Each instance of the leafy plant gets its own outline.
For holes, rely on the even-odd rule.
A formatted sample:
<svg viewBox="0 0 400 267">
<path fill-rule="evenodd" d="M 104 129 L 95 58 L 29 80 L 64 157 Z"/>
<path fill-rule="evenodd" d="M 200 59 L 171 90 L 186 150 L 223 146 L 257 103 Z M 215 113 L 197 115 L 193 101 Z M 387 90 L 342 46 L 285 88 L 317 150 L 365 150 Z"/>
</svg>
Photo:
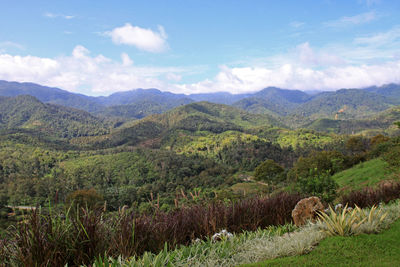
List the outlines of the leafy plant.
<svg viewBox="0 0 400 267">
<path fill-rule="evenodd" d="M 359 212 L 359 208 L 357 207 L 351 211 L 349 211 L 347 204 L 340 213 L 336 213 L 335 210 L 329 205 L 329 213 L 322 212 L 318 213 L 319 218 L 324 224 L 323 232 L 324 232 L 330 236 L 338 235 L 341 236 L 347 236 L 352 235 L 354 230 L 356 229 L 364 222 L 365 218 L 360 220 Z"/>
<path fill-rule="evenodd" d="M 383 221 L 388 214 L 383 212 L 380 208 L 378 211 L 376 206 L 374 206 L 368 211 L 364 211 L 357 206 L 353 209 L 349 208 L 347 204 L 343 209 L 343 210 L 337 213 L 334 210 L 330 205 L 329 208 L 329 213 L 321 212 L 318 215 L 322 223 L 323 221 L 323 232 L 330 236 L 349 236 L 355 234 L 375 232 L 378 232 L 380 226 Z"/>
<path fill-rule="evenodd" d="M 331 175 L 327 172 L 321 173 L 316 170 L 310 172 L 309 176 L 301 177 L 297 180 L 297 187 L 299 191 L 304 194 L 318 196 L 324 201 L 329 202 L 335 198 L 336 194 L 336 190 L 338 186 L 335 180 L 332 179 Z"/>
</svg>

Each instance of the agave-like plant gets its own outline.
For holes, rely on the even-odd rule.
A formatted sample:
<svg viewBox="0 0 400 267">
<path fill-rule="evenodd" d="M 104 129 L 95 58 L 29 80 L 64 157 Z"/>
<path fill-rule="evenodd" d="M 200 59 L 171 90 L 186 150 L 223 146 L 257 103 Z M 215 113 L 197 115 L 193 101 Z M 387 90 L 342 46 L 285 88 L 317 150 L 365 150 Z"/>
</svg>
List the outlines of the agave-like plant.
<svg viewBox="0 0 400 267">
<path fill-rule="evenodd" d="M 380 230 L 383 223 L 388 214 L 387 212 L 385 213 L 384 214 L 382 209 L 378 209 L 376 205 L 372 206 L 370 210 L 364 211 L 357 207 L 358 208 L 358 212 L 359 220 L 364 219 L 365 219 L 363 223 L 357 228 L 352 230 L 355 234 L 364 233 L 376 233 Z"/>
<path fill-rule="evenodd" d="M 372 206 L 372 208 L 368 211 L 363 210 L 357 206 L 353 209 L 349 209 L 347 204 L 340 213 L 336 213 L 330 205 L 329 208 L 329 213 L 322 212 L 318 213 L 320 220 L 324 224 L 323 230 L 326 234 L 330 236 L 337 235 L 342 236 L 346 236 L 363 233 L 378 232 L 380 226 L 388 214 L 383 212 L 380 208 L 379 211 L 376 206 Z"/>
<path fill-rule="evenodd" d="M 360 214 L 360 210 L 356 205 L 356 208 L 352 210 L 348 210 L 348 205 L 346 205 L 341 212 L 337 213 L 334 210 L 330 205 L 329 208 L 329 213 L 322 212 L 318 213 L 319 219 L 323 222 L 325 226 L 323 230 L 327 235 L 332 236 L 337 235 L 341 236 L 345 236 L 352 235 L 357 228 L 367 219 L 365 218 L 361 218 Z"/>
</svg>

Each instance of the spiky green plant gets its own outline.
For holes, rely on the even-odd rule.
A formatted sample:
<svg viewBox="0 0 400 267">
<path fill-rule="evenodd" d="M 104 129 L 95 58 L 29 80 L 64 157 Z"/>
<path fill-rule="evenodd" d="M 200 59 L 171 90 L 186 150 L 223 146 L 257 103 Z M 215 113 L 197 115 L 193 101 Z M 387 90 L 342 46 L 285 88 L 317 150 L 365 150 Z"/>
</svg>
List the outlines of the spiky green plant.
<svg viewBox="0 0 400 267">
<path fill-rule="evenodd" d="M 341 212 L 337 213 L 334 210 L 330 205 L 329 208 L 329 213 L 322 212 L 318 213 L 319 218 L 322 223 L 323 228 L 321 230 L 330 236 L 338 235 L 341 236 L 347 236 L 352 235 L 354 230 L 358 228 L 366 219 L 366 218 L 361 219 L 359 212 L 360 209 L 357 207 L 349 212 L 348 206 L 346 205 Z"/>
<path fill-rule="evenodd" d="M 321 223 L 322 229 L 326 234 L 331 236 L 336 235 L 343 236 L 347 236 L 355 234 L 365 233 L 378 232 L 381 225 L 388 213 L 383 213 L 382 209 L 378 209 L 375 205 L 369 210 L 362 210 L 357 206 L 353 209 L 349 209 L 347 204 L 340 213 L 336 213 L 330 205 L 329 209 L 329 213 L 321 212 L 318 215 Z"/>
</svg>

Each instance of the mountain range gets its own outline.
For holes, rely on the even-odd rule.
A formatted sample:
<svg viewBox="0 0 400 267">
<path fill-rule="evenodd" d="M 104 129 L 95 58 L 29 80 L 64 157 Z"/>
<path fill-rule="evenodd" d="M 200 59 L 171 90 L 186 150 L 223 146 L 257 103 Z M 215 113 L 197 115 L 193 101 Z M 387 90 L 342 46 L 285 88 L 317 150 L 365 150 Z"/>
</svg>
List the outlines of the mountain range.
<svg viewBox="0 0 400 267">
<path fill-rule="evenodd" d="M 12 98 L 11 102 L 38 105 L 37 101 L 42 102 L 43 107 L 39 113 L 44 114 L 44 110 L 52 109 L 65 114 L 71 114 L 77 112 L 97 125 L 101 122 L 113 120 L 113 123 L 141 119 L 154 114 L 161 114 L 178 107 L 188 105 L 193 108 L 190 104 L 201 101 L 205 101 L 216 104 L 224 104 L 217 109 L 229 105 L 249 113 L 268 115 L 266 121 L 291 127 L 308 127 L 314 122 L 322 119 L 335 121 L 354 120 L 365 120 L 378 113 L 400 105 L 400 84 L 394 84 L 383 85 L 379 87 L 375 86 L 362 89 L 341 89 L 336 91 L 322 92 L 311 94 L 298 90 L 293 90 L 269 87 L 254 93 L 242 94 L 234 94 L 223 92 L 185 95 L 161 91 L 157 89 L 139 89 L 123 92 L 119 92 L 106 96 L 96 97 L 73 93 L 57 88 L 47 87 L 32 83 L 24 83 L 0 81 L 0 96 L 7 97 L 14 97 L 22 95 L 31 95 L 37 100 L 25 98 Z M 31 127 L 33 119 L 29 118 L 21 124 L 13 124 L 9 122 L 10 115 L 5 114 L 5 104 L 3 104 L 0 125 Z M 81 133 L 74 132 L 72 136 L 90 135 L 90 131 L 86 130 Z M 99 128 L 105 129 L 111 125 L 106 123 Z M 14 117 L 10 120 L 15 123 L 19 120 Z M 3 98 L 2 103 L 8 103 Z M 204 120 L 201 114 L 199 119 Z M 113 126 L 122 124 L 118 123 Z"/>
</svg>

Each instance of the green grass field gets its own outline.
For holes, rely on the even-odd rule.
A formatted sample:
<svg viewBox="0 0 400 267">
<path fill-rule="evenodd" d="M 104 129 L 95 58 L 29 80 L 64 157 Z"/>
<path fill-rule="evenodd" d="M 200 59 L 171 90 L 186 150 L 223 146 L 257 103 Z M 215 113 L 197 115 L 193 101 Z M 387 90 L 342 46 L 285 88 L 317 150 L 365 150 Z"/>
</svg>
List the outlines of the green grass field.
<svg viewBox="0 0 400 267">
<path fill-rule="evenodd" d="M 364 234 L 358 236 L 348 237 L 333 237 L 323 240 L 311 253 L 304 255 L 280 258 L 259 263 L 242 266 L 400 266 L 400 219 L 390 227 L 391 228 L 378 235 L 372 234 L 368 235 Z"/>
<path fill-rule="evenodd" d="M 367 186 L 373 186 L 384 180 L 397 179 L 399 178 L 394 175 L 395 171 L 388 168 L 388 164 L 383 160 L 378 158 L 369 161 L 358 164 L 351 168 L 338 173 L 333 176 L 333 179 L 339 184 L 340 192 L 346 192 L 350 190 L 358 190 Z"/>
</svg>

